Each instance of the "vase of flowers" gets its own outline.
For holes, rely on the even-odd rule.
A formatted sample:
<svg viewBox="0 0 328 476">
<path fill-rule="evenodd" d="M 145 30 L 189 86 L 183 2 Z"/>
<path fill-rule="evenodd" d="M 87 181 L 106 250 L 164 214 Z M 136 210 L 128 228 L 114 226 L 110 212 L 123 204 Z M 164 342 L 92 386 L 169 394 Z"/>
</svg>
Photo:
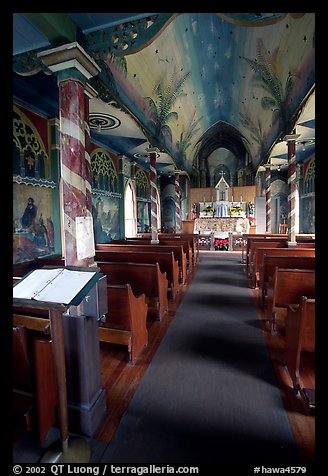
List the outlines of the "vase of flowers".
<svg viewBox="0 0 328 476">
<path fill-rule="evenodd" d="M 214 249 L 222 251 L 223 250 L 228 251 L 229 247 L 229 242 L 228 238 L 221 239 L 217 238 L 216 238 L 214 242 Z"/>
<path fill-rule="evenodd" d="M 202 212 L 203 211 L 207 217 L 208 214 L 212 214 L 214 218 L 215 210 L 215 208 L 210 206 L 208 206 L 204 208 L 203 208 Z"/>
</svg>

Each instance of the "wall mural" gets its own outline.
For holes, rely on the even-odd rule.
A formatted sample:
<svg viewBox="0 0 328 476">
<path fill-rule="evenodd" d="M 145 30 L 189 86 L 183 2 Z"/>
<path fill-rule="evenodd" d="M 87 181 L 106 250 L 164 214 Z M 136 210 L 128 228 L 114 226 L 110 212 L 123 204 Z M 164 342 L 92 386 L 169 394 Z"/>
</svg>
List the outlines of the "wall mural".
<svg viewBox="0 0 328 476">
<path fill-rule="evenodd" d="M 303 213 L 302 228 L 300 228 L 300 232 L 305 233 L 315 233 L 315 197 L 311 196 L 313 197 L 306 197 L 301 200 L 302 209 Z"/>
<path fill-rule="evenodd" d="M 119 208 L 119 199 L 104 195 L 94 194 L 93 192 L 92 197 L 92 209 L 94 232 L 95 243 L 109 243 L 113 239 L 120 239 Z"/>
<path fill-rule="evenodd" d="M 151 231 L 150 222 L 150 203 L 143 201 L 137 200 L 137 232 L 140 233 L 147 233 Z"/>
<path fill-rule="evenodd" d="M 170 197 L 166 197 L 162 202 L 162 230 L 163 232 L 174 233 L 176 228 L 176 208 L 174 199 Z"/>
<path fill-rule="evenodd" d="M 54 238 L 54 221 L 52 212 L 53 208 L 52 199 L 52 191 L 50 188 L 34 186 L 29 186 L 13 183 L 13 263 L 17 263 L 32 260 L 39 256 L 54 252 L 55 247 Z"/>
</svg>

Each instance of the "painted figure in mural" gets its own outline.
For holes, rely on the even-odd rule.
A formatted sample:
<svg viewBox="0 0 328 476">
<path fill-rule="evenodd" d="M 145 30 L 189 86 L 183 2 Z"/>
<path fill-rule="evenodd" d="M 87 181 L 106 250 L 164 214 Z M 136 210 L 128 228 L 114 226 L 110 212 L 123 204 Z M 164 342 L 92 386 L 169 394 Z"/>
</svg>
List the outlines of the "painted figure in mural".
<svg viewBox="0 0 328 476">
<path fill-rule="evenodd" d="M 43 218 L 41 213 L 38 224 L 34 222 L 33 229 L 34 238 L 33 239 L 36 243 L 39 246 L 43 247 L 47 247 L 48 245 L 48 236 L 46 227 L 45 227 Z"/>
<path fill-rule="evenodd" d="M 49 217 L 48 216 L 46 226 L 48 238 L 48 246 L 50 251 L 54 251 L 54 227 L 52 219 Z"/>
<path fill-rule="evenodd" d="M 198 216 L 197 203 L 193 203 L 192 210 L 192 219 L 194 219 L 198 218 Z"/>
<path fill-rule="evenodd" d="M 21 221 L 23 228 L 30 228 L 33 223 L 36 217 L 37 212 L 37 208 L 32 197 L 29 197 L 28 200 L 24 213 L 21 219 Z"/>
</svg>

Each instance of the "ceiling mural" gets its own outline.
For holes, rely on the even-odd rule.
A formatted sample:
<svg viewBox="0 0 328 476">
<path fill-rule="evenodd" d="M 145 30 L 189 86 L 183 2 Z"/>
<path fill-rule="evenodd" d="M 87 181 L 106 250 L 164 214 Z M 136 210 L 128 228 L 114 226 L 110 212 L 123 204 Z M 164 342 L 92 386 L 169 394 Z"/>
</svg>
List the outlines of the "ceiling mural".
<svg viewBox="0 0 328 476">
<path fill-rule="evenodd" d="M 118 64 L 107 60 L 115 81 L 119 97 L 140 120 L 147 121 L 145 125 L 163 144 L 182 166 L 191 172 L 196 145 L 201 136 L 215 124 L 225 122 L 239 131 L 247 150 L 256 166 L 261 158 L 269 149 L 281 130 L 287 133 L 292 125 L 290 121 L 307 92 L 314 82 L 314 63 L 313 48 L 314 16 L 306 14 L 297 19 L 285 14 L 282 20 L 260 28 L 251 28 L 225 21 L 216 14 L 197 13 L 178 15 L 153 42 L 139 52 L 126 56 L 126 70 L 122 70 Z"/>
<path fill-rule="evenodd" d="M 91 134 L 96 143 L 105 145 L 114 152 L 124 154 L 127 158 L 147 167 L 147 148 L 151 145 L 159 148 L 158 170 L 162 172 L 180 169 L 191 175 L 202 160 L 220 148 L 226 149 L 240 161 L 246 157 L 255 169 L 266 161 L 283 136 L 292 132 L 295 128 L 308 138 L 308 147 L 314 138 L 314 108 L 300 127 L 298 122 L 305 100 L 315 85 L 314 43 L 315 13 L 134 13 L 128 14 L 106 13 L 100 14 L 70 13 L 60 14 L 61 26 L 65 18 L 67 33 L 60 29 L 61 41 L 56 37 L 56 44 L 73 41 L 72 30 L 77 29 L 75 38 L 97 62 L 102 71 L 89 81 L 100 95 L 90 101 Z M 48 23 L 55 22 L 54 14 L 16 14 L 20 24 L 28 20 L 33 23 L 36 51 L 55 46 L 50 37 Z M 32 47 L 24 53 L 17 43 L 14 67 L 20 75 L 43 70 L 37 75 L 43 75 L 39 83 L 50 82 L 46 77 L 49 72 L 40 63 Z M 286 158 L 286 148 L 276 152 L 277 157 Z M 34 15 L 41 15 L 44 23 L 37 22 Z"/>
</svg>

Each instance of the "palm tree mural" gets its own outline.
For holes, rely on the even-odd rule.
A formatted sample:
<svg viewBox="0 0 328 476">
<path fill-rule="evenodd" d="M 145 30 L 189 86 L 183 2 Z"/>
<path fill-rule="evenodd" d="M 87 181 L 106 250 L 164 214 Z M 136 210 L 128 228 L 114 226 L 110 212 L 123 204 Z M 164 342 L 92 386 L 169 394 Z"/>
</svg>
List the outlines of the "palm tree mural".
<svg viewBox="0 0 328 476">
<path fill-rule="evenodd" d="M 240 123 L 241 123 L 243 127 L 247 128 L 250 132 L 250 138 L 254 141 L 259 144 L 262 149 L 265 145 L 265 141 L 264 140 L 262 126 L 260 120 L 257 121 L 257 125 L 253 122 L 248 113 L 244 112 L 246 113 L 240 113 Z"/>
<path fill-rule="evenodd" d="M 262 98 L 261 103 L 264 110 L 272 110 L 275 116 L 277 114 L 280 121 L 280 128 L 287 133 L 289 132 L 288 124 L 291 113 L 288 101 L 289 94 L 293 85 L 293 80 L 291 72 L 289 72 L 284 87 L 278 76 L 277 67 L 277 62 L 278 48 L 275 49 L 271 55 L 265 48 L 262 39 L 259 39 L 257 43 L 257 60 L 253 60 L 243 57 L 244 59 L 255 73 L 253 80 L 255 84 L 262 87 L 269 95 Z"/>
<path fill-rule="evenodd" d="M 195 115 L 196 111 L 194 111 L 194 113 L 190 122 L 187 132 L 183 130 L 180 135 L 180 140 L 177 141 L 176 146 L 178 152 L 177 153 L 177 159 L 181 161 L 182 163 L 186 158 L 186 151 L 190 146 L 192 137 L 196 135 L 199 132 L 200 128 L 195 129 L 199 123 L 202 119 L 203 117 L 195 121 Z"/>
<path fill-rule="evenodd" d="M 167 85 L 162 82 L 158 83 L 153 89 L 153 93 L 157 96 L 156 100 L 150 97 L 145 97 L 146 100 L 154 117 L 155 126 L 154 135 L 157 137 L 161 135 L 172 143 L 172 135 L 171 130 L 168 124 L 170 121 L 178 119 L 178 113 L 172 110 L 173 106 L 179 96 L 180 97 L 186 95 L 181 88 L 190 74 L 189 72 L 181 77 L 177 76 L 176 70 L 174 70 Z"/>
</svg>

